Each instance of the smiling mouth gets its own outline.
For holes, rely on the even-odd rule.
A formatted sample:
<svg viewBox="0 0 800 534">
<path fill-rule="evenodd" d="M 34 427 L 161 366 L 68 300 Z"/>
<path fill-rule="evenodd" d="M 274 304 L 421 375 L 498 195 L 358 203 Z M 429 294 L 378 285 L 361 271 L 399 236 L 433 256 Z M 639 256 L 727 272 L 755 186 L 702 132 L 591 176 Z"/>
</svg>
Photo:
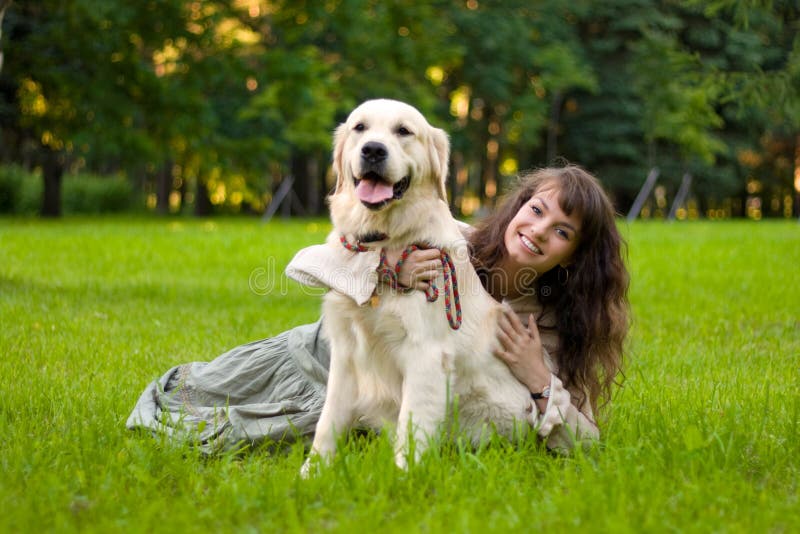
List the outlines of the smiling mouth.
<svg viewBox="0 0 800 534">
<path fill-rule="evenodd" d="M 529 239 L 523 234 L 519 234 L 520 240 L 525 247 L 534 254 L 539 255 L 543 254 L 540 248 L 537 246 Z"/>
<path fill-rule="evenodd" d="M 384 207 L 393 201 L 401 199 L 410 186 L 410 176 L 407 176 L 398 182 L 393 184 L 389 183 L 387 179 L 375 171 L 369 171 L 360 178 L 354 178 L 355 191 L 357 196 L 364 206 L 372 210 L 378 210 Z"/>
</svg>

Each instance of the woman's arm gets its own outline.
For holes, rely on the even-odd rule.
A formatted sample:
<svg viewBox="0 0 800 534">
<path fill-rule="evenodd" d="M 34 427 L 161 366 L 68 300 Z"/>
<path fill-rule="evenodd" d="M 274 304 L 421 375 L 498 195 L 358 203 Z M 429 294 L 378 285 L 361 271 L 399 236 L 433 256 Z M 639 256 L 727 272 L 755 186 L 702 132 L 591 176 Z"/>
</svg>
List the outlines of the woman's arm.
<svg viewBox="0 0 800 534">
<path fill-rule="evenodd" d="M 369 301 L 378 283 L 378 275 L 376 271 L 380 260 L 380 250 L 370 250 L 363 252 L 356 252 L 345 249 L 337 240 L 329 239 L 327 244 L 310 246 L 299 250 L 285 269 L 286 276 L 308 287 L 333 289 L 350 297 L 358 304 L 362 305 Z"/>
<path fill-rule="evenodd" d="M 308 287 L 334 289 L 348 296 L 361 306 L 370 299 L 380 280 L 377 271 L 380 267 L 380 249 L 372 249 L 362 252 L 353 252 L 340 245 L 338 235 L 331 233 L 326 244 L 309 246 L 298 251 L 285 270 L 287 276 Z M 441 274 L 440 251 L 435 249 L 413 251 L 405 261 L 398 274 L 398 281 L 402 286 L 425 291 L 432 280 Z M 393 268 L 404 251 L 398 250 L 386 250 L 387 263 Z M 465 238 L 471 233 L 472 227 L 465 223 L 455 221 Z"/>
<path fill-rule="evenodd" d="M 308 287 L 333 289 L 350 297 L 359 305 L 363 305 L 370 299 L 380 280 L 377 271 L 380 266 L 381 253 L 379 249 L 356 252 L 346 249 L 338 243 L 330 241 L 326 244 L 309 246 L 298 251 L 285 270 L 287 276 Z M 432 280 L 441 274 L 440 250 L 436 249 L 420 249 L 410 253 L 401 266 L 398 276 L 398 281 L 401 286 L 426 291 Z M 403 253 L 403 250 L 389 250 L 386 254 L 388 264 L 393 269 Z"/>
<path fill-rule="evenodd" d="M 551 370 L 533 314 L 529 315 L 528 326 L 523 325 L 516 313 L 507 306 L 500 319 L 498 337 L 501 346 L 494 354 L 507 364 L 512 373 L 535 397 L 536 411 L 533 422 L 539 435 L 550 449 L 565 451 L 571 450 L 576 444 L 594 441 L 599 438 L 599 431 L 593 417 L 590 405 L 587 398 L 579 405 L 579 399 L 564 387 L 563 383 Z"/>
</svg>

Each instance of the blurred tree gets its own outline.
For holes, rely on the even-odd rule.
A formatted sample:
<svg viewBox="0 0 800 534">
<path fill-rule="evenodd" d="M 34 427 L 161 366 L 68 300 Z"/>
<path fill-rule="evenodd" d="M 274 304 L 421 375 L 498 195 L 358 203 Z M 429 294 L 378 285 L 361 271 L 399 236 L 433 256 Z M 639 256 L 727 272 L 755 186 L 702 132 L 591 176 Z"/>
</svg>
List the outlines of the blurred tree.
<svg viewBox="0 0 800 534">
<path fill-rule="evenodd" d="M 155 151 L 157 146 L 138 124 L 150 117 L 137 103 L 142 101 L 157 102 L 161 92 L 156 76 L 141 60 L 141 50 L 154 42 L 167 24 L 175 19 L 168 3 L 151 2 L 142 14 L 132 7 L 78 0 L 67 3 L 45 0 L 41 2 L 25 2 L 10 11 L 8 77 L 12 83 L 3 90 L 6 105 L 4 111 L 11 110 L 16 128 L 4 129 L 4 136 L 16 142 L 18 151 L 29 153 L 32 160 L 42 167 L 44 176 L 43 215 L 56 216 L 60 214 L 61 178 L 66 168 L 75 163 L 84 164 L 87 160 L 112 162 L 112 166 L 135 162 L 138 157 Z M 151 19 L 141 16 L 149 13 Z"/>
<path fill-rule="evenodd" d="M 451 200 L 456 213 L 492 204 L 508 179 L 520 169 L 548 163 L 561 156 L 595 170 L 624 212 L 652 166 L 660 166 L 667 195 L 671 195 L 684 171 L 691 170 L 702 211 L 710 210 L 725 197 L 738 196 L 742 212 L 764 194 L 773 215 L 792 209 L 793 180 L 800 165 L 798 134 L 800 127 L 800 50 L 798 6 L 790 0 L 608 0 L 604 2 L 545 0 L 431 0 L 423 2 L 352 0 L 321 2 L 277 0 L 149 0 L 140 3 L 46 0 L 13 4 L 6 11 L 0 51 L 7 53 L 0 83 L 0 159 L 42 169 L 45 183 L 42 214 L 59 214 L 61 175 L 79 169 L 127 175 L 157 211 L 168 212 L 193 204 L 197 216 L 224 209 L 262 211 L 277 183 L 289 173 L 294 177 L 294 193 L 309 214 L 320 211 L 325 192 L 332 129 L 359 101 L 385 96 L 409 101 L 452 136 Z"/>
<path fill-rule="evenodd" d="M 0 0 L 0 72 L 2 72 L 3 62 L 2 37 L 2 24 L 5 13 L 7 9 L 11 4 L 11 0 Z"/>
<path fill-rule="evenodd" d="M 281 158 L 284 170 L 293 176 L 295 193 L 312 213 L 317 213 L 323 205 L 322 196 L 327 192 L 324 176 L 329 158 L 332 128 L 357 104 L 366 99 L 379 97 L 396 98 L 413 102 L 424 111 L 431 112 L 435 102 L 433 87 L 425 75 L 427 67 L 448 54 L 442 38 L 444 22 L 430 3 L 410 3 L 398 0 L 379 2 L 367 0 L 347 0 L 335 3 L 274 1 L 265 6 L 257 2 L 239 17 L 241 21 L 262 37 L 258 50 L 251 51 L 267 76 L 243 112 L 249 117 L 267 116 L 274 129 L 276 138 L 281 140 Z"/>
<path fill-rule="evenodd" d="M 797 7 L 791 9 L 788 4 L 765 7 L 756 2 L 744 6 L 742 1 L 723 9 L 724 2 L 700 6 L 690 2 L 683 5 L 664 4 L 669 25 L 660 21 L 644 29 L 643 38 L 633 48 L 635 87 L 644 106 L 644 130 L 654 164 L 661 167 L 672 164 L 663 160 L 676 156 L 684 170 L 691 170 L 695 177 L 693 185 L 702 214 L 714 208 L 721 198 L 740 196 L 738 212 L 746 203 L 749 166 L 762 159 L 753 157 L 759 150 L 759 137 L 782 128 L 796 116 L 798 79 L 791 80 L 793 42 L 797 41 Z M 784 176 L 781 196 L 791 189 L 791 180 Z"/>
<path fill-rule="evenodd" d="M 783 110 L 783 117 L 791 116 L 796 107 L 798 81 L 793 69 L 797 35 L 797 9 L 789 2 L 757 2 L 726 0 L 715 2 L 678 2 L 643 0 L 609 0 L 581 13 L 580 26 L 586 53 L 600 80 L 596 94 L 579 91 L 568 94 L 565 119 L 564 154 L 596 171 L 611 190 L 619 209 L 625 212 L 652 166 L 663 169 L 659 181 L 667 186 L 667 193 L 674 192 L 683 173 L 688 170 L 696 177 L 692 188 L 702 201 L 737 194 L 744 189 L 747 170 L 742 167 L 739 154 L 749 154 L 765 131 L 771 130 L 770 107 Z"/>
<path fill-rule="evenodd" d="M 631 55 L 631 47 L 642 39 L 642 29 L 659 22 L 666 25 L 677 23 L 674 19 L 666 17 L 651 0 L 610 0 L 600 3 L 593 3 L 590 9 L 580 13 L 579 32 L 589 64 L 595 69 L 599 86 L 595 93 L 580 90 L 567 93 L 564 118 L 563 153 L 571 160 L 579 162 L 595 172 L 610 191 L 619 210 L 624 211 L 630 205 L 651 165 L 646 143 L 644 142 L 643 103 L 634 88 Z"/>
<path fill-rule="evenodd" d="M 580 2 L 567 8 L 560 2 L 544 2 L 534 6 L 524 1 L 507 2 L 452 2 L 448 16 L 455 30 L 448 33 L 453 48 L 459 51 L 455 64 L 444 72 L 443 78 L 453 122 L 450 128 L 453 138 L 455 168 L 454 201 L 461 207 L 460 197 L 465 191 L 487 197 L 491 203 L 503 187 L 502 179 L 536 163 L 535 150 L 544 142 L 551 158 L 556 155 L 564 92 L 579 87 L 591 92 L 596 86 L 595 75 L 583 56 L 575 24 L 574 10 L 580 9 Z"/>
<path fill-rule="evenodd" d="M 707 163 L 713 163 L 717 155 L 725 151 L 726 147 L 713 133 L 723 125 L 722 118 L 718 115 L 715 106 L 720 89 L 704 82 L 697 67 L 700 60 L 697 56 L 681 51 L 674 37 L 651 31 L 632 46 L 634 87 L 642 103 L 642 123 L 645 141 L 651 144 L 662 141 L 676 145 L 682 153 L 682 159 L 698 158 Z"/>
<path fill-rule="evenodd" d="M 707 17 L 723 17 L 733 21 L 735 39 L 729 39 L 728 63 L 707 65 L 706 75 L 721 88 L 721 101 L 727 114 L 726 140 L 733 147 L 732 164 L 739 170 L 737 184 L 740 205 L 746 215 L 758 218 L 763 215 L 782 216 L 800 215 L 800 4 L 794 1 L 720 0 L 701 7 Z"/>
<path fill-rule="evenodd" d="M 233 80 L 240 80 L 244 90 L 244 76 L 237 75 L 243 68 L 235 52 L 239 43 L 222 32 L 228 3 L 157 0 L 134 4 L 77 0 L 68 3 L 49 1 L 23 3 L 9 12 L 8 78 L 2 90 L 4 115 L 9 115 L 11 127 L 3 129 L 4 140 L 13 141 L 17 154 L 23 153 L 43 169 L 44 183 L 42 215 L 59 215 L 61 177 L 67 169 L 85 167 L 106 172 L 126 169 L 131 174 L 148 174 L 155 177 L 159 211 L 167 211 L 175 177 L 174 166 L 199 150 L 219 151 L 224 146 L 219 103 L 208 98 L 210 93 Z M 235 114 L 239 105 L 225 111 Z"/>
</svg>

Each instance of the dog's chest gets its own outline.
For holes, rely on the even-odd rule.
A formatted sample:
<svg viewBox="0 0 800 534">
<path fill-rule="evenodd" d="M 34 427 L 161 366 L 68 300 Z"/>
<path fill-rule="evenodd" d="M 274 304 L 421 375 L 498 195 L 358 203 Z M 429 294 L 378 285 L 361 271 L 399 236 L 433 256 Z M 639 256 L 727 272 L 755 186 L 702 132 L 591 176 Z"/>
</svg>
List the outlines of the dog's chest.
<svg viewBox="0 0 800 534">
<path fill-rule="evenodd" d="M 442 298 L 430 303 L 423 292 L 415 291 L 408 293 L 401 292 L 384 285 L 377 289 L 368 306 L 361 308 L 362 321 L 365 327 L 376 333 L 379 337 L 386 340 L 392 347 L 400 343 L 404 344 L 417 345 L 424 349 L 442 344 L 451 345 L 457 334 L 448 323 L 444 302 Z"/>
<path fill-rule="evenodd" d="M 373 370 L 380 375 L 392 370 L 401 374 L 421 358 L 441 358 L 443 352 L 453 353 L 453 343 L 458 336 L 448 325 L 443 304 L 438 302 L 427 302 L 422 292 L 401 293 L 386 286 L 379 286 L 372 301 L 360 307 L 344 295 L 329 293 L 326 299 L 326 315 L 336 327 L 330 329 L 331 338 L 340 338 L 344 347 L 349 340 L 355 351 L 340 356 L 353 360 L 354 368 L 359 372 L 369 372 Z"/>
</svg>

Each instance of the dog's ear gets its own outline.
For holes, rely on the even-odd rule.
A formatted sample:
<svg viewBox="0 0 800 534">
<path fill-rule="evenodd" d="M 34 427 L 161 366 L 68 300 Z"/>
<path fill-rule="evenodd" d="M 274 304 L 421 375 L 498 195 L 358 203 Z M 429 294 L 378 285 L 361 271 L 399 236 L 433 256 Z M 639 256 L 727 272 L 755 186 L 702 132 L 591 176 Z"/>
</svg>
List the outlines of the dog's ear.
<svg viewBox="0 0 800 534">
<path fill-rule="evenodd" d="M 437 190 L 441 199 L 447 202 L 447 192 L 446 183 L 448 174 L 450 146 L 448 137 L 445 131 L 437 128 L 431 127 L 431 135 L 430 136 L 431 142 L 429 146 L 431 167 L 434 174 L 437 180 Z"/>
<path fill-rule="evenodd" d="M 335 129 L 333 139 L 333 170 L 336 177 L 336 184 L 334 194 L 339 194 L 344 183 L 343 153 L 348 131 L 346 123 L 342 123 Z"/>
</svg>

